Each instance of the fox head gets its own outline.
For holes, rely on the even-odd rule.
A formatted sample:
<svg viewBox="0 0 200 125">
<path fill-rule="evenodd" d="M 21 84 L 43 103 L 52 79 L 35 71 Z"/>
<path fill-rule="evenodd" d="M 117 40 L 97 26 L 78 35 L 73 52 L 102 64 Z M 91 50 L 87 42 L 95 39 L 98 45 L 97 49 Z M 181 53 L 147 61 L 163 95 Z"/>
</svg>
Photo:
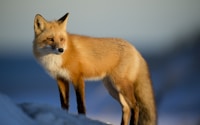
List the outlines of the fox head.
<svg viewBox="0 0 200 125">
<path fill-rule="evenodd" d="M 67 34 L 66 30 L 68 18 L 69 13 L 66 13 L 64 16 L 59 19 L 55 21 L 48 21 L 39 14 L 36 15 L 34 21 L 34 28 L 35 38 L 33 42 L 34 50 L 37 53 L 42 55 L 49 54 L 62 54 L 67 48 Z"/>
</svg>

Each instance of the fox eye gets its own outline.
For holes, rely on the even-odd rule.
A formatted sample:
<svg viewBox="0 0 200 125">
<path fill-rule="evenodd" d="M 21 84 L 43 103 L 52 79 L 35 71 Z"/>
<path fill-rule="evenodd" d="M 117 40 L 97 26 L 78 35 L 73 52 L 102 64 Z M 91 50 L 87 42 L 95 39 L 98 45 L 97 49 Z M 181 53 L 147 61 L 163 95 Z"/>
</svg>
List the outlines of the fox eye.
<svg viewBox="0 0 200 125">
<path fill-rule="evenodd" d="M 65 40 L 64 39 L 62 36 L 60 39 L 61 42 Z"/>
<path fill-rule="evenodd" d="M 48 41 L 50 41 L 54 42 L 54 39 L 52 38 L 47 38 Z"/>
</svg>

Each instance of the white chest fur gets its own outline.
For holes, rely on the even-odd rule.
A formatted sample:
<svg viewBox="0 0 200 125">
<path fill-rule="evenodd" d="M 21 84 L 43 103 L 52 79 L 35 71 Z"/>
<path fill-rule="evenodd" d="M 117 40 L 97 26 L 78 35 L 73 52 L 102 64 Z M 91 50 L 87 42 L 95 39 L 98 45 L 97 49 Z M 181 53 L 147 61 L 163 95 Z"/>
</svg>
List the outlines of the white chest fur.
<svg viewBox="0 0 200 125">
<path fill-rule="evenodd" d="M 60 55 L 48 54 L 50 55 L 46 55 L 39 58 L 38 60 L 41 64 L 53 78 L 62 77 L 67 79 L 71 78 L 69 76 L 69 72 L 67 71 L 68 70 L 61 67 L 62 63 L 62 57 Z"/>
</svg>

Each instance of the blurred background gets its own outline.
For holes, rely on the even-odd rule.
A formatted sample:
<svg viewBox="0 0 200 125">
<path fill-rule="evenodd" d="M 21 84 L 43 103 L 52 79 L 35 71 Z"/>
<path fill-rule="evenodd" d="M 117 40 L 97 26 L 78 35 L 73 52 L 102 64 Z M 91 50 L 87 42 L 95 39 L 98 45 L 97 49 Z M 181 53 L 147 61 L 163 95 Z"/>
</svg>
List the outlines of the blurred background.
<svg viewBox="0 0 200 125">
<path fill-rule="evenodd" d="M 126 39 L 134 45 L 143 55 L 149 64 L 156 100 L 158 116 L 158 125 L 200 125 L 200 33 L 200 0 L 134 0 L 100 0 L 102 1 L 90 0 L 79 1 L 77 0 L 45 0 L 41 1 L 21 0 L 16 1 L 8 0 L 1 0 L 0 3 L 0 92 L 8 95 L 17 103 L 29 102 L 46 104 L 60 107 L 59 97 L 56 82 L 46 74 L 44 70 L 36 62 L 32 54 L 32 42 L 34 37 L 33 26 L 34 17 L 38 12 L 48 20 L 52 20 L 57 19 L 64 15 L 66 12 L 70 12 L 69 20 L 67 28 L 69 32 L 74 33 L 98 37 L 118 37 Z M 88 117 L 115 124 L 119 124 L 121 120 L 121 107 L 108 93 L 101 82 L 86 82 L 86 101 Z M 76 104 L 74 90 L 71 87 L 70 104 L 70 113 L 76 113 Z"/>
</svg>

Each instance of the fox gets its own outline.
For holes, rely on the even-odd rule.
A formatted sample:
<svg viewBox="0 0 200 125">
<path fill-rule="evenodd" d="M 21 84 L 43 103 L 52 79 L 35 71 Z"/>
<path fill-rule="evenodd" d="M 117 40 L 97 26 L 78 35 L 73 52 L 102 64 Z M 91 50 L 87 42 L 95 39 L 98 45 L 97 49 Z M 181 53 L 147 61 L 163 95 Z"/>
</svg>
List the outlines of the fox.
<svg viewBox="0 0 200 125">
<path fill-rule="evenodd" d="M 67 32 L 67 25 L 69 14 L 68 12 L 58 20 L 48 21 L 41 15 L 36 13 L 34 20 L 34 34 L 35 34 L 33 42 L 33 53 L 36 59 L 52 78 L 56 80 L 60 96 L 61 107 L 68 112 L 69 106 L 69 85 L 72 84 L 75 91 L 78 114 L 86 115 L 85 96 L 85 80 L 102 80 L 105 87 L 111 96 L 120 103 L 122 110 L 122 114 L 121 125 L 156 125 L 157 123 L 156 107 L 155 105 L 153 88 L 147 63 L 137 49 L 132 44 L 125 40 L 120 38 L 94 37 L 83 35 L 74 34 Z"/>
</svg>

